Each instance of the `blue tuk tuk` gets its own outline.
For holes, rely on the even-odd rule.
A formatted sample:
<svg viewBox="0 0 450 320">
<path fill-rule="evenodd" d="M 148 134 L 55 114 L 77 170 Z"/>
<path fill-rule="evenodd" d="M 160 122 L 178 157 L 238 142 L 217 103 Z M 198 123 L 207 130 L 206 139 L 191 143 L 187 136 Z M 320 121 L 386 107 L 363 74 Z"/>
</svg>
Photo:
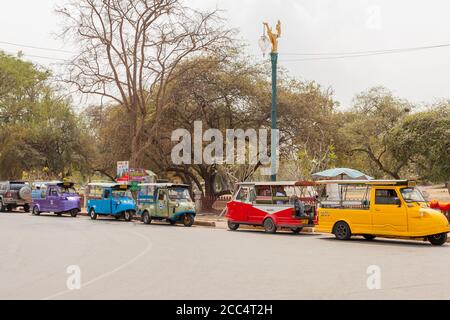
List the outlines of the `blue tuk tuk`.
<svg viewBox="0 0 450 320">
<path fill-rule="evenodd" d="M 87 208 L 89 215 L 92 220 L 96 220 L 98 216 L 111 216 L 118 220 L 123 219 L 128 222 L 131 221 L 136 213 L 136 204 L 131 192 L 131 185 L 119 183 L 92 183 L 88 185 L 87 192 Z"/>
</svg>

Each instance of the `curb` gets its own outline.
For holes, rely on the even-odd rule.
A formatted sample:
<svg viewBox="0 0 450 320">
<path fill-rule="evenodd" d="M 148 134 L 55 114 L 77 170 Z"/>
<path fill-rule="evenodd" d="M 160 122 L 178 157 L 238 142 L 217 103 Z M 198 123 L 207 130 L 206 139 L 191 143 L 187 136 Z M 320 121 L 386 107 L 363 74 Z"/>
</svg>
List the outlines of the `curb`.
<svg viewBox="0 0 450 320">
<path fill-rule="evenodd" d="M 207 227 L 216 228 L 216 223 L 214 222 L 204 221 L 200 220 L 196 220 L 194 224 L 194 226 L 195 226 Z M 82 212 L 78 215 L 81 216 L 87 217 L 89 216 L 86 212 Z M 136 217 L 132 220 L 135 221 L 140 221 L 140 219 Z"/>
<path fill-rule="evenodd" d="M 197 226 L 207 227 L 216 228 L 216 224 L 215 222 L 201 221 L 195 221 L 194 225 Z"/>
</svg>

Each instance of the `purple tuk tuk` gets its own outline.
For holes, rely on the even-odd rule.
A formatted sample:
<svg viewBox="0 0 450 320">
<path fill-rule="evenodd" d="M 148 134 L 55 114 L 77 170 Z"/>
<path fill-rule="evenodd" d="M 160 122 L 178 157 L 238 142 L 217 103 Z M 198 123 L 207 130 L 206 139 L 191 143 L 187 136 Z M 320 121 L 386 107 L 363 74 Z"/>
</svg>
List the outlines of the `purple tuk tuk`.
<svg viewBox="0 0 450 320">
<path fill-rule="evenodd" d="M 73 217 L 76 217 L 81 211 L 81 200 L 79 195 L 74 188 L 74 183 L 68 182 L 56 182 L 52 183 L 48 183 L 41 186 L 39 190 L 34 190 L 32 194 L 33 195 L 32 204 L 32 215 L 39 215 L 42 213 L 53 213 L 59 216 L 65 214 L 69 214 Z"/>
</svg>

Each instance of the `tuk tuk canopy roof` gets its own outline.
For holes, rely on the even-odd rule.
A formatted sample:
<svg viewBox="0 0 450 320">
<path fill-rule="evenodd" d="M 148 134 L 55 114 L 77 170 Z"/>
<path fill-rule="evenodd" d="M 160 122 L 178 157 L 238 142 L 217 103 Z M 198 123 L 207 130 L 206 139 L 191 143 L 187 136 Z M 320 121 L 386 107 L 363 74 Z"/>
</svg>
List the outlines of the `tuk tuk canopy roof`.
<svg viewBox="0 0 450 320">
<path fill-rule="evenodd" d="M 289 186 L 293 187 L 297 186 L 300 187 L 317 186 L 316 182 L 310 181 L 286 181 L 284 182 L 248 182 L 238 183 L 239 186 Z"/>
<path fill-rule="evenodd" d="M 51 183 L 48 185 L 56 185 L 60 187 L 72 188 L 76 185 L 75 184 L 74 182 L 67 181 L 63 181 L 65 182 L 59 182 L 52 184 Z"/>
<path fill-rule="evenodd" d="M 139 184 L 139 186 L 144 187 L 149 187 L 166 188 L 177 188 L 175 187 L 184 188 L 190 188 L 190 186 L 188 185 L 181 184 L 163 183 L 146 183 L 142 184 Z"/>
<path fill-rule="evenodd" d="M 72 188 L 74 187 L 76 183 L 71 181 L 60 181 L 57 180 L 53 181 L 41 181 L 33 182 L 32 184 L 33 188 L 41 188 L 47 186 L 56 186 L 61 187 Z"/>
<path fill-rule="evenodd" d="M 88 186 L 91 187 L 111 188 L 116 188 L 124 186 L 128 186 L 130 187 L 132 186 L 127 183 L 89 183 Z"/>
<path fill-rule="evenodd" d="M 315 182 L 319 185 L 337 184 L 340 185 L 363 185 L 386 186 L 415 186 L 417 185 L 416 181 L 406 180 L 324 180 Z"/>
</svg>

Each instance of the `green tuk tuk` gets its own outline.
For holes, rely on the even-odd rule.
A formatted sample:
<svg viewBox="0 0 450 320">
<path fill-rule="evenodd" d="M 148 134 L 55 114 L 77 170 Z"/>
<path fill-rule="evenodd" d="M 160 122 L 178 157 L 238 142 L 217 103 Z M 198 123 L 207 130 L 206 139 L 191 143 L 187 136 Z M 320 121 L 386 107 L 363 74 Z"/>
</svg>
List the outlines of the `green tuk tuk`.
<svg viewBox="0 0 450 320">
<path fill-rule="evenodd" d="M 187 227 L 191 227 L 195 223 L 196 212 L 195 205 L 189 193 L 189 186 L 185 185 L 165 183 L 140 184 L 140 190 L 138 197 L 138 213 L 145 224 L 151 224 L 152 220 L 159 221 L 166 221 L 172 225 L 180 223 Z"/>
</svg>

